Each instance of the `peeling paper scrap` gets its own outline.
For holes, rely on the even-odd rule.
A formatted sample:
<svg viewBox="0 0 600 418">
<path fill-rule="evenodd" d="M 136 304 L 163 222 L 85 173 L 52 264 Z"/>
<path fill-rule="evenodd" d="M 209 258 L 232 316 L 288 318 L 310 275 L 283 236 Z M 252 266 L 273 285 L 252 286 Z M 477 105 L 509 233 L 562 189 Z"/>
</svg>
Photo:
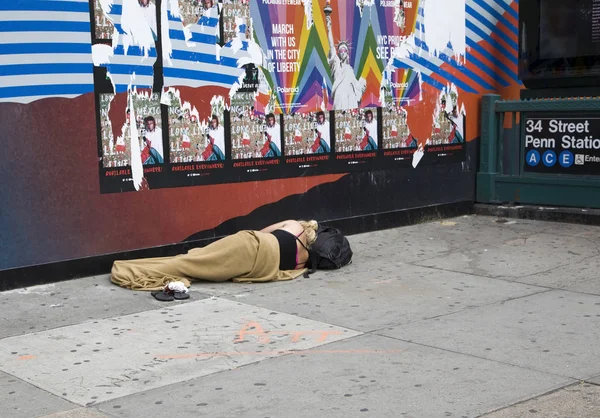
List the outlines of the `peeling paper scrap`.
<svg viewBox="0 0 600 418">
<path fill-rule="evenodd" d="M 454 55 L 458 57 L 465 56 L 466 52 L 466 27 L 464 23 L 466 20 L 466 9 L 464 0 L 427 0 L 422 2 L 423 12 L 424 39 L 433 55 L 444 51 L 451 45 Z"/>
<path fill-rule="evenodd" d="M 142 184 L 144 174 L 143 173 L 143 169 L 140 146 L 138 140 L 138 135 L 136 123 L 129 123 L 130 130 L 129 131 L 130 134 L 131 170 L 135 191 L 139 191 Z M 135 112 L 133 98 L 133 94 L 136 94 L 135 90 L 133 91 L 129 90 L 129 103 L 130 115 L 129 120 L 125 122 L 127 123 L 132 120 L 135 121 L 136 117 Z"/>
<path fill-rule="evenodd" d="M 113 49 L 110 45 L 100 44 L 96 44 L 92 46 L 92 57 L 94 66 L 101 66 L 110 62 L 110 59 L 113 55 Z"/>
<path fill-rule="evenodd" d="M 415 169 L 423 157 L 424 156 L 424 152 L 422 147 L 421 147 L 413 154 L 412 167 Z"/>
</svg>

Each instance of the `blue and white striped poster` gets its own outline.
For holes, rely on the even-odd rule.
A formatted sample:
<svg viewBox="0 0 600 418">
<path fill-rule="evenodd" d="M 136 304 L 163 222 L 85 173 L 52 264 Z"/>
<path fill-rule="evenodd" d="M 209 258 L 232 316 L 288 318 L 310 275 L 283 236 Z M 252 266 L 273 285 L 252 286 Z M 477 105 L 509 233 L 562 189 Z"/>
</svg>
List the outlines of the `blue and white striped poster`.
<svg viewBox="0 0 600 418">
<path fill-rule="evenodd" d="M 88 0 L 5 0 L 0 3 L 0 102 L 10 102 L 27 103 L 47 97 L 63 97 L 70 98 L 94 91 L 90 15 Z"/>
</svg>

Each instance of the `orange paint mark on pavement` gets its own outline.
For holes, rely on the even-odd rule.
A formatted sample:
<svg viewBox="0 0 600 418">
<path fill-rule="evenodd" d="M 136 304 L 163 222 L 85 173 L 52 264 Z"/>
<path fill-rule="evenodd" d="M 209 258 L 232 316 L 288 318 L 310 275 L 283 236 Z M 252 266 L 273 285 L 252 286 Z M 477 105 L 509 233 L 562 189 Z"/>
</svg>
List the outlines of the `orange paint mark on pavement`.
<svg viewBox="0 0 600 418">
<path fill-rule="evenodd" d="M 234 343 L 238 343 L 246 341 L 246 336 L 253 335 L 257 336 L 258 342 L 262 344 L 268 344 L 270 341 L 270 335 L 278 335 L 282 336 L 291 335 L 291 342 L 298 342 L 303 335 L 319 335 L 316 341 L 319 342 L 323 342 L 331 335 L 339 335 L 343 333 L 340 331 L 321 330 L 293 331 L 277 331 L 265 330 L 258 322 L 250 321 L 242 326 Z"/>
<path fill-rule="evenodd" d="M 245 335 L 257 335 L 259 342 L 264 344 L 269 343 L 270 339 L 266 334 L 263 328 L 259 323 L 252 321 L 247 323 L 240 329 L 238 338 L 233 342 L 240 342 L 245 341 Z"/>
<path fill-rule="evenodd" d="M 19 356 L 18 359 L 21 360 L 31 360 L 36 358 L 36 356 L 34 355 L 22 355 L 24 356 Z"/>
</svg>

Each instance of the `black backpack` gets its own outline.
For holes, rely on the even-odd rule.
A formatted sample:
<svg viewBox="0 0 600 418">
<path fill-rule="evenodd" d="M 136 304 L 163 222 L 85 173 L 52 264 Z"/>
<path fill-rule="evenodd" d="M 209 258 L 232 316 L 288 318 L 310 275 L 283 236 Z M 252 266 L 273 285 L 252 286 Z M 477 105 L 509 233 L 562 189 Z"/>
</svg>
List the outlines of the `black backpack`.
<svg viewBox="0 0 600 418">
<path fill-rule="evenodd" d="M 306 265 L 311 267 L 304 275 L 304 278 L 313 273 L 318 269 L 338 269 L 350 263 L 352 258 L 353 253 L 347 238 L 343 235 L 339 229 L 328 227 L 319 226 L 317 232 L 317 237 L 315 241 L 311 246 L 309 253 L 309 258 Z"/>
</svg>

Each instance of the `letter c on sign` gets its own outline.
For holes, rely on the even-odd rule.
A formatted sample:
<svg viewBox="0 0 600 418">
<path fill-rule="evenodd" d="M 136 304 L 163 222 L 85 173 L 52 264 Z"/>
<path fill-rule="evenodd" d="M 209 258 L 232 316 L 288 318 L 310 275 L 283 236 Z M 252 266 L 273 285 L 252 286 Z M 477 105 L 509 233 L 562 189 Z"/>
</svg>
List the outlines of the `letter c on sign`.
<svg viewBox="0 0 600 418">
<path fill-rule="evenodd" d="M 543 154 L 542 160 L 545 166 L 547 167 L 551 167 L 555 165 L 557 161 L 556 155 L 553 151 L 549 150 Z"/>
</svg>

